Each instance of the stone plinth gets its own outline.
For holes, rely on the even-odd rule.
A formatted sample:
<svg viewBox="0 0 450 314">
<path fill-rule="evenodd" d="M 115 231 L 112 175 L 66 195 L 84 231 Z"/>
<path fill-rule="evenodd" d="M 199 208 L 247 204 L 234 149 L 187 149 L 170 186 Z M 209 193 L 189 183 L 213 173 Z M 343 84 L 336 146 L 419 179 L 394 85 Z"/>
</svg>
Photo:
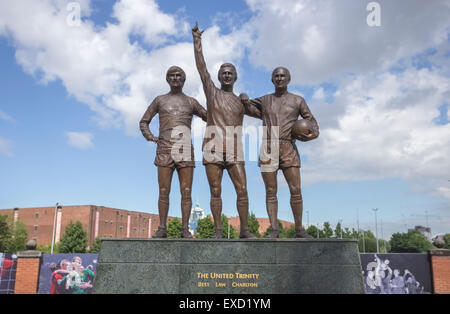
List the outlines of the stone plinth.
<svg viewBox="0 0 450 314">
<path fill-rule="evenodd" d="M 228 240 L 194 239 L 103 239 L 99 256 L 93 292 L 108 294 L 120 293 L 133 294 L 139 293 L 162 294 L 281 294 L 318 293 L 364 293 L 361 265 L 356 240 L 328 239 L 258 239 Z"/>
</svg>

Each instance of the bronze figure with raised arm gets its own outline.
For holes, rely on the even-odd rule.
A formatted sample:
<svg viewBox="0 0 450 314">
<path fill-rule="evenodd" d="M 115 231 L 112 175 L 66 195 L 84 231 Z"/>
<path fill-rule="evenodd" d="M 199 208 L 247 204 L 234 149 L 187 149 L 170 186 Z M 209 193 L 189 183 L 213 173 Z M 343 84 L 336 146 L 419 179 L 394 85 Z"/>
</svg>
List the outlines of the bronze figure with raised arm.
<svg viewBox="0 0 450 314">
<path fill-rule="evenodd" d="M 288 85 L 291 79 L 289 71 L 283 67 L 277 67 L 272 74 L 272 79 L 275 89 L 274 93 L 250 100 L 246 94 L 240 94 L 241 100 L 253 117 L 262 119 L 266 132 L 263 137 L 263 146 L 260 152 L 259 164 L 266 190 L 266 206 L 271 226 L 271 232 L 267 237 L 278 238 L 279 234 L 277 217 L 278 213 L 277 184 L 277 172 L 281 169 L 290 189 L 290 203 L 295 223 L 295 238 L 312 238 L 305 231 L 302 226 L 303 199 L 302 198 L 300 178 L 300 157 L 294 140 L 309 141 L 319 137 L 319 128 L 316 120 L 302 97 L 288 92 Z M 310 127 L 310 131 L 303 134 L 293 134 L 294 127 L 298 121 L 300 115 Z"/>
<path fill-rule="evenodd" d="M 199 104 L 197 100 L 184 94 L 182 90 L 186 79 L 186 73 L 179 67 L 173 66 L 167 71 L 166 79 L 170 87 L 170 92 L 155 98 L 146 111 L 140 122 L 140 128 L 143 135 L 148 141 L 157 143 L 157 149 L 154 163 L 158 168 L 159 197 L 158 204 L 160 223 L 158 229 L 152 237 L 157 238 L 167 238 L 168 234 L 167 227 L 167 222 L 169 207 L 169 196 L 173 173 L 176 168 L 180 184 L 182 220 L 181 238 L 192 238 L 188 225 L 192 204 L 191 191 L 195 164 L 194 153 L 190 136 L 190 132 L 193 114 L 206 121 L 207 111 Z M 159 114 L 159 136 L 155 137 L 148 126 L 156 114 Z"/>
<path fill-rule="evenodd" d="M 218 73 L 218 77 L 221 87 L 217 88 L 211 78 L 204 59 L 202 49 L 202 34 L 197 23 L 192 30 L 196 65 L 201 78 L 207 102 L 207 126 L 203 146 L 203 162 L 205 166 L 211 194 L 210 205 L 213 216 L 215 228 L 214 238 L 224 238 L 221 221 L 222 205 L 221 193 L 223 172 L 226 168 L 236 190 L 237 196 L 236 204 L 240 219 L 240 238 L 255 238 L 248 228 L 248 208 L 249 208 L 245 166 L 243 157 L 242 132 L 243 117 L 247 110 L 238 96 L 233 93 L 233 87 L 237 79 L 236 67 L 230 63 L 222 64 Z"/>
</svg>

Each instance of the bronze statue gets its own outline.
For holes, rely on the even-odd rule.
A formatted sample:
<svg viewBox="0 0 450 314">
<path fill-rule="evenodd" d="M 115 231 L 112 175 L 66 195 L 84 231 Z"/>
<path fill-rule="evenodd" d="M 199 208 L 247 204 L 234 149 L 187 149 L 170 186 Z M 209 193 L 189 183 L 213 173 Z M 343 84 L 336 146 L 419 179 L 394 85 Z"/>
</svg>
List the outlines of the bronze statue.
<svg viewBox="0 0 450 314">
<path fill-rule="evenodd" d="M 157 148 L 156 157 L 154 163 L 158 168 L 159 197 L 158 206 L 160 220 L 160 224 L 153 237 L 158 238 L 167 238 L 167 220 L 169 208 L 169 196 L 173 173 L 176 168 L 180 183 L 181 197 L 182 225 L 181 238 L 192 238 L 188 225 L 189 218 L 192 206 L 191 192 L 195 163 L 193 149 L 190 137 L 191 124 L 193 115 L 199 116 L 206 122 L 207 115 L 206 110 L 199 104 L 197 100 L 184 94 L 182 91 L 186 78 L 185 72 L 180 68 L 176 66 L 172 66 L 167 72 L 166 79 L 170 87 L 170 93 L 156 97 L 146 111 L 140 123 L 140 128 L 143 135 L 147 140 L 157 143 Z M 188 136 L 188 143 L 191 147 L 190 152 L 187 152 L 187 158 L 178 158 L 178 153 L 181 153 L 176 145 L 180 139 L 172 135 L 180 126 L 189 132 L 182 136 Z M 155 137 L 149 129 L 149 125 L 153 118 L 157 114 L 159 114 L 159 136 Z"/>
<path fill-rule="evenodd" d="M 239 134 L 234 134 L 242 127 L 244 115 L 246 111 L 245 107 L 238 96 L 233 93 L 233 87 L 237 77 L 235 66 L 227 62 L 221 66 L 218 75 L 221 85 L 220 89 L 215 86 L 207 69 L 206 63 L 203 56 L 201 38 L 202 34 L 197 23 L 192 30 L 196 65 L 200 75 L 207 102 L 207 129 L 203 144 L 203 162 L 205 166 L 211 194 L 210 204 L 215 226 L 214 238 L 223 238 L 221 218 L 222 208 L 221 187 L 223 172 L 226 168 L 237 193 L 237 207 L 240 219 L 240 238 L 254 238 L 248 227 L 248 197 L 245 166 L 242 156 L 243 149 Z M 234 145 L 235 135 L 237 135 L 238 144 Z M 214 142 L 218 145 L 210 145 Z"/>
<path fill-rule="evenodd" d="M 266 150 L 261 149 L 258 165 L 261 167 L 261 171 L 266 190 L 266 206 L 271 226 L 271 232 L 267 237 L 278 238 L 279 234 L 277 217 L 278 211 L 277 188 L 277 171 L 281 169 L 288 184 L 291 196 L 290 203 L 294 217 L 296 238 L 311 238 L 302 227 L 302 220 L 303 204 L 300 179 L 300 157 L 295 142 L 295 138 L 299 138 L 303 141 L 308 141 L 317 138 L 319 134 L 319 128 L 316 120 L 302 97 L 289 93 L 287 88 L 291 78 L 289 71 L 285 68 L 279 67 L 272 72 L 272 81 L 275 87 L 275 93 L 250 100 L 246 94 L 240 95 L 242 101 L 249 109 L 249 115 L 261 119 L 267 131 L 264 137 L 264 141 L 275 141 L 277 149 L 277 160 L 273 161 L 265 156 Z M 312 131 L 304 134 L 292 134 L 294 124 L 298 121 L 299 115 L 305 119 L 311 121 Z M 274 137 L 271 127 L 276 127 L 278 132 Z"/>
</svg>

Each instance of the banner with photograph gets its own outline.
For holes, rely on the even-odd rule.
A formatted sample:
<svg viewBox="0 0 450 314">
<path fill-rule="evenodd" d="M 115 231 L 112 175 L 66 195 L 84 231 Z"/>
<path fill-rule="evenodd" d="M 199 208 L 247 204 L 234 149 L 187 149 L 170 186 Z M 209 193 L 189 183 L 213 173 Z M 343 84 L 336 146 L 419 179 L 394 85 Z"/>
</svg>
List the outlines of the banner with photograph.
<svg viewBox="0 0 450 314">
<path fill-rule="evenodd" d="M 95 276 L 98 254 L 44 254 L 42 260 L 39 279 L 39 294 L 89 294 L 92 292 L 92 288 Z"/>
<path fill-rule="evenodd" d="M 431 267 L 428 254 L 406 253 L 393 253 L 389 254 L 360 254 L 365 288 L 367 294 L 428 294 L 432 293 L 432 282 Z"/>
<path fill-rule="evenodd" d="M 12 253 L 0 253 L 0 294 L 13 294 L 14 292 L 16 275 L 17 263 L 17 256 Z"/>
</svg>

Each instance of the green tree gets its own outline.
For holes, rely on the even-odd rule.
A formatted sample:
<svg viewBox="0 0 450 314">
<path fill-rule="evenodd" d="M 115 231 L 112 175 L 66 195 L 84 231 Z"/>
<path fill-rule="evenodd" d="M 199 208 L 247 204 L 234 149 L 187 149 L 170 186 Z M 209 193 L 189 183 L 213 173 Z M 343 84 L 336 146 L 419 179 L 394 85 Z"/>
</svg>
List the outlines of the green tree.
<svg viewBox="0 0 450 314">
<path fill-rule="evenodd" d="M 51 244 L 40 244 L 36 247 L 36 251 L 38 251 L 48 254 L 52 253 L 51 252 Z M 54 252 L 59 252 L 57 246 L 57 244 L 54 248 Z"/>
<path fill-rule="evenodd" d="M 390 242 L 391 248 L 391 252 L 396 253 L 422 253 L 434 248 L 433 246 L 424 235 L 419 232 L 415 230 L 411 230 L 406 233 L 396 233 L 392 235 Z"/>
<path fill-rule="evenodd" d="M 341 225 L 341 224 L 339 221 L 335 228 L 334 233 L 334 237 L 336 238 L 340 238 L 342 237 L 343 239 L 343 231 Z"/>
<path fill-rule="evenodd" d="M 310 235 L 315 238 L 318 238 L 318 235 L 320 238 L 320 234 L 321 230 L 315 226 L 314 225 L 310 225 L 306 230 L 306 233 Z"/>
<path fill-rule="evenodd" d="M 253 212 L 249 215 L 248 219 L 248 223 L 250 232 L 254 235 L 259 238 L 261 237 L 261 234 L 259 232 L 259 223 L 254 213 Z"/>
<path fill-rule="evenodd" d="M 195 236 L 197 238 L 212 238 L 214 234 L 215 230 L 214 224 L 210 217 L 208 216 L 204 218 L 199 220 L 197 225 L 196 232 L 197 232 Z"/>
<path fill-rule="evenodd" d="M 375 235 L 369 230 L 365 231 L 364 230 L 365 237 L 375 239 Z"/>
<path fill-rule="evenodd" d="M 0 252 L 8 252 L 11 244 L 12 237 L 12 233 L 10 229 L 10 227 L 8 223 L 8 216 L 4 215 L 0 216 Z"/>
<path fill-rule="evenodd" d="M 278 222 L 278 227 L 280 235 L 280 238 L 283 232 L 283 228 L 284 229 L 282 224 L 279 219 Z M 264 237 L 268 236 L 272 230 L 271 226 L 269 226 L 266 230 L 264 234 Z"/>
<path fill-rule="evenodd" d="M 349 233 L 349 238 L 355 239 L 359 239 L 360 235 L 360 232 L 359 232 L 353 228 L 352 229 L 352 230 L 350 234 Z"/>
<path fill-rule="evenodd" d="M 100 251 L 101 244 L 101 240 L 98 236 L 94 241 L 93 245 L 92 246 L 91 248 L 90 246 L 89 253 L 99 253 Z"/>
<path fill-rule="evenodd" d="M 443 248 L 446 249 L 450 249 L 450 233 L 448 233 L 444 235 L 444 239 L 445 243 Z"/>
<path fill-rule="evenodd" d="M 376 253 L 377 251 L 376 239 L 374 238 L 369 238 L 365 237 L 364 240 L 364 244 L 365 252 L 368 253 Z M 363 240 L 361 237 L 358 244 L 360 252 L 363 252 L 363 246 L 362 242 Z"/>
<path fill-rule="evenodd" d="M 334 231 L 333 230 L 331 227 L 329 222 L 324 222 L 323 235 L 322 239 L 323 238 L 332 238 L 333 236 Z"/>
<path fill-rule="evenodd" d="M 221 217 L 222 222 L 222 226 L 225 238 L 236 239 L 238 238 L 238 235 L 235 229 L 231 224 L 229 227 L 229 220 L 223 213 Z M 228 230 L 230 234 L 228 236 Z"/>
<path fill-rule="evenodd" d="M 12 239 L 11 240 L 11 245 L 9 249 L 10 252 L 16 252 L 25 251 L 26 249 L 26 245 L 28 238 L 28 233 L 26 225 L 22 222 L 20 221 L 16 221 L 18 222 L 13 223 L 11 227 L 13 235 L 14 235 Z"/>
<path fill-rule="evenodd" d="M 384 240 L 380 240 L 379 243 L 380 254 L 381 253 L 387 253 L 391 252 L 391 246 L 389 241 Z"/>
<path fill-rule="evenodd" d="M 294 238 L 295 234 L 295 225 L 293 224 L 287 228 L 283 228 L 280 233 L 280 238 Z"/>
<path fill-rule="evenodd" d="M 358 238 L 356 230 L 352 228 L 352 230 L 351 230 L 347 227 L 343 229 L 343 238 L 350 239 L 356 239 Z"/>
<path fill-rule="evenodd" d="M 83 229 L 81 221 L 77 221 L 73 224 L 72 219 L 67 226 L 58 246 L 58 253 L 86 253 L 87 243 L 87 232 Z"/>
<path fill-rule="evenodd" d="M 26 244 L 28 237 L 28 233 L 26 225 L 22 221 L 13 222 L 11 218 L 5 215 L 6 216 L 0 216 L 0 252 L 6 252 L 10 253 L 22 251 L 26 250 Z"/>
<path fill-rule="evenodd" d="M 168 233 L 168 238 L 181 238 L 181 233 L 182 225 L 179 219 L 177 218 L 175 218 L 169 221 L 167 229 Z"/>
<path fill-rule="evenodd" d="M 354 238 L 358 239 L 358 244 L 359 252 L 362 253 L 377 253 L 376 239 L 372 232 L 369 230 L 360 230 L 359 234 L 357 231 L 353 229 L 352 234 L 352 238 Z M 386 242 L 381 242 L 385 240 L 379 240 L 380 252 L 389 252 L 390 247 L 389 244 L 382 244 Z M 386 245 L 386 251 L 384 250 L 384 246 L 381 245 Z"/>
</svg>

